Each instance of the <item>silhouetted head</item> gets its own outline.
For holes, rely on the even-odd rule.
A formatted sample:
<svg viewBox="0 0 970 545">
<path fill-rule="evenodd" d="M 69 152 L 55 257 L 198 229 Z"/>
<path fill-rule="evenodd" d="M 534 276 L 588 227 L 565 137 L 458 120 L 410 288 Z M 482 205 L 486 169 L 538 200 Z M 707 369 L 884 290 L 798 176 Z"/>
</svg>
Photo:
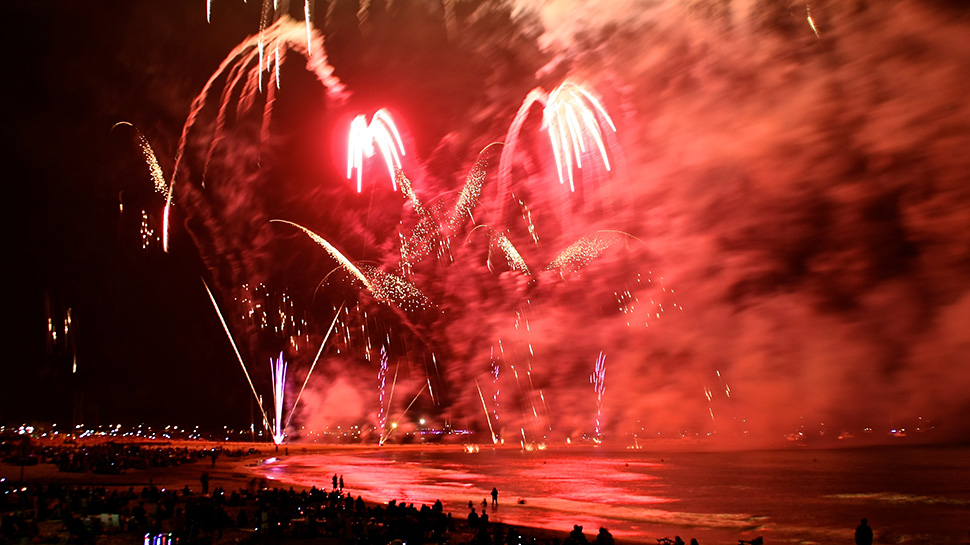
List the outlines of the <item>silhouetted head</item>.
<svg viewBox="0 0 970 545">
<path fill-rule="evenodd" d="M 861 524 L 863 525 L 867 525 L 867 520 L 866 518 L 862 518 L 861 520 Z"/>
</svg>

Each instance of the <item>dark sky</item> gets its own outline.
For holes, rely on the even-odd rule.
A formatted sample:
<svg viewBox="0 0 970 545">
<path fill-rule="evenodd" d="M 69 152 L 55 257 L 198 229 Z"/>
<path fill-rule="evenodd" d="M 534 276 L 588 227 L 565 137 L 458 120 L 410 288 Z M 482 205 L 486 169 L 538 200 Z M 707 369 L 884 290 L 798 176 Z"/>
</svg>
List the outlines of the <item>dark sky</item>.
<svg viewBox="0 0 970 545">
<path fill-rule="evenodd" d="M 590 434 L 597 413 L 611 434 L 685 431 L 775 438 L 801 427 L 812 434 L 937 424 L 940 439 L 968 438 L 963 416 L 970 407 L 970 157 L 969 20 L 965 9 L 940 1 L 798 3 L 774 0 L 624 1 L 593 9 L 582 3 L 397 2 L 358 13 L 355 3 L 317 1 L 313 20 L 325 42 L 309 64 L 298 39 L 302 22 L 278 26 L 283 58 L 279 91 L 253 91 L 256 73 L 244 41 L 260 29 L 257 3 L 215 2 L 210 24 L 203 3 L 74 2 L 49 11 L 32 6 L 14 8 L 7 132 L 15 259 L 13 353 L 4 366 L 0 421 L 70 420 L 78 403 L 88 423 L 247 425 L 251 393 L 201 283 L 211 283 L 261 394 L 269 395 L 267 360 L 283 349 L 301 380 L 338 304 L 349 303 L 341 340 L 326 352 L 296 419 L 306 425 L 375 420 L 380 346 L 400 378 L 390 412 L 398 415 L 417 397 L 414 413 L 484 429 L 483 401 L 505 436 Z M 269 219 L 293 220 L 319 233 L 352 260 L 399 275 L 400 239 L 419 229 L 421 219 L 374 166 L 360 195 L 344 177 L 343 135 L 352 116 L 389 107 L 405 135 L 405 168 L 422 203 L 452 207 L 479 150 L 502 139 L 529 90 L 551 91 L 568 76 L 600 97 L 618 128 L 608 150 L 616 168 L 607 173 L 589 156 L 574 194 L 558 183 L 538 108 L 530 113 L 519 135 L 509 194 L 498 194 L 496 156 L 492 157 L 473 222 L 457 226 L 444 259 L 427 258 L 413 271 L 412 283 L 436 303 L 432 310 L 410 313 L 361 291 L 339 272 L 317 287 L 337 264 L 308 238 Z M 136 235 L 142 209 L 156 227 L 163 207 L 138 146 L 136 127 L 152 146 L 167 180 L 171 179 L 184 125 L 187 141 L 176 179 L 171 252 L 141 248 Z M 247 294 L 260 281 L 289 296 L 311 335 L 288 345 L 283 336 L 240 319 Z M 538 271 L 572 243 L 598 231 L 625 232 L 576 271 Z M 486 234 L 504 231 L 535 274 L 506 267 Z M 47 341 L 47 314 L 62 322 L 71 308 L 71 343 Z M 599 405 L 589 377 L 600 352 L 606 354 L 605 396 Z M 204 87 L 228 55 L 225 72 Z M 528 210 L 539 242 L 528 234 Z"/>
</svg>

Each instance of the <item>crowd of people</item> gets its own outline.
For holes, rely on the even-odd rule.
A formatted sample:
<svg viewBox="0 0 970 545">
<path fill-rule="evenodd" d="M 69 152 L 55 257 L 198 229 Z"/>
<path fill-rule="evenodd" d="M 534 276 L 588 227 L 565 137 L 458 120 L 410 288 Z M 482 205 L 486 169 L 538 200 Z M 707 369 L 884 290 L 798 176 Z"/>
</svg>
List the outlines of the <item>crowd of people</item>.
<svg viewBox="0 0 970 545">
<path fill-rule="evenodd" d="M 119 474 L 129 470 L 176 466 L 206 458 L 214 460 L 219 456 L 232 457 L 240 457 L 256 453 L 256 449 L 196 448 L 161 446 L 148 446 L 126 443 L 106 443 L 86 445 L 57 445 L 31 446 L 27 451 L 20 447 L 11 445 L 5 442 L 6 451 L 0 452 L 3 462 L 18 465 L 55 464 L 60 471 L 78 473 Z"/>
<path fill-rule="evenodd" d="M 93 544 L 104 535 L 125 534 L 149 542 L 152 536 L 167 536 L 166 543 L 217 543 L 230 533 L 234 542 L 259 543 L 285 537 L 331 537 L 334 543 L 386 545 L 397 540 L 410 544 L 435 543 L 469 543 L 495 545 L 528 545 L 538 543 L 537 539 L 505 525 L 487 522 L 487 516 L 473 522 L 459 521 L 445 511 L 440 501 L 418 507 L 393 500 L 383 505 L 370 504 L 341 490 L 264 488 L 258 480 L 248 487 L 228 493 L 218 486 L 208 495 L 198 494 L 187 486 L 179 490 L 161 489 L 151 484 L 140 489 L 112 490 L 102 487 L 0 483 L 1 503 L 0 544 L 66 543 Z M 41 524 L 60 521 L 55 531 L 43 532 Z M 607 545 L 613 541 L 604 541 L 602 531 L 595 543 Z M 563 543 L 579 543 L 571 537 Z"/>
<path fill-rule="evenodd" d="M 559 544 L 559 539 L 543 539 L 527 535 L 513 527 L 489 521 L 485 507 L 480 516 L 457 519 L 445 511 L 441 501 L 419 507 L 394 501 L 381 505 L 369 503 L 344 491 L 343 477 L 334 476 L 332 489 L 303 490 L 268 488 L 265 479 L 253 479 L 248 486 L 229 492 L 218 486 L 209 491 L 209 474 L 202 470 L 199 490 L 187 485 L 178 490 L 161 488 L 151 482 L 139 488 L 26 483 L 0 480 L 0 544 L 93 544 L 113 535 L 122 536 L 125 543 L 261 543 L 289 537 L 298 538 L 319 537 L 336 544 L 385 545 L 398 541 L 412 545 L 426 543 L 467 543 L 495 545 Z M 62 471 L 96 471 L 106 466 L 128 469 L 169 466 L 211 459 L 214 466 L 217 456 L 245 456 L 249 451 L 101 445 L 92 447 L 48 447 L 32 451 L 41 462 L 56 464 Z M 589 543 L 579 526 L 562 544 Z M 601 545 L 612 545 L 612 536 L 603 528 L 594 541 Z M 492 507 L 497 508 L 497 489 L 492 492 Z"/>
</svg>

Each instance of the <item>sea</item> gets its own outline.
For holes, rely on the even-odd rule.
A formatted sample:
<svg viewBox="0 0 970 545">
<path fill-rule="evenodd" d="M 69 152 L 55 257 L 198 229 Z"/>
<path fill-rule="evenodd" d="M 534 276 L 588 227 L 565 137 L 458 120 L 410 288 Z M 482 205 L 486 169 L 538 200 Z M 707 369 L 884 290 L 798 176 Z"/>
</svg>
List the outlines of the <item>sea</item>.
<svg viewBox="0 0 970 545">
<path fill-rule="evenodd" d="M 578 524 L 592 541 L 601 526 L 606 527 L 619 543 L 656 543 L 659 538 L 697 539 L 700 544 L 729 544 L 762 536 L 765 544 L 852 544 L 855 528 L 864 516 L 874 531 L 876 543 L 911 544 L 970 544 L 970 447 L 892 446 L 829 450 L 799 449 L 711 452 L 616 450 L 589 446 L 527 450 L 509 448 L 436 446 L 347 449 L 301 454 L 296 446 L 293 455 L 265 459 L 253 470 L 266 478 L 297 485 L 331 489 L 333 475 L 343 476 L 348 493 L 381 503 L 392 499 L 418 506 L 440 500 L 455 517 L 467 517 L 470 502 L 479 514 L 493 487 L 499 491 L 497 507 L 487 506 L 490 521 L 522 527 L 542 528 L 564 536 Z"/>
</svg>

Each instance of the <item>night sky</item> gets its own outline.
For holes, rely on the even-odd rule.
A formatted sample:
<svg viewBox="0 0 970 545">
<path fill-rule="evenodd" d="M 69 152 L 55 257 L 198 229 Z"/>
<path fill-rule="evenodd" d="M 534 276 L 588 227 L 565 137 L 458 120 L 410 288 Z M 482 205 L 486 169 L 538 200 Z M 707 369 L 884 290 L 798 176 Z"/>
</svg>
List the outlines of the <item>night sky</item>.
<svg viewBox="0 0 970 545">
<path fill-rule="evenodd" d="M 403 421 L 424 417 L 488 433 L 485 413 L 504 438 L 564 438 L 595 434 L 597 415 L 605 438 L 690 432 L 768 443 L 796 430 L 815 437 L 933 427 L 928 441 L 967 440 L 970 393 L 970 89 L 970 17 L 957 2 L 694 0 L 591 2 L 369 2 L 315 2 L 315 53 L 308 62 L 301 4 L 288 10 L 293 20 L 270 13 L 266 37 L 280 42 L 280 88 L 252 62 L 261 5 L 214 0 L 209 24 L 204 3 L 75 2 L 53 8 L 15 6 L 5 104 L 13 251 L 13 352 L 3 365 L 0 421 L 105 424 L 249 425 L 252 394 L 202 283 L 211 285 L 260 394 L 270 393 L 268 360 L 283 351 L 290 364 L 290 396 L 299 388 L 338 305 L 348 308 L 310 381 L 293 423 L 309 427 L 378 421 L 381 347 L 396 388 L 388 410 L 395 419 L 416 399 Z M 359 265 L 402 276 L 400 243 L 430 224 L 390 183 L 379 156 L 366 160 L 362 194 L 346 178 L 346 133 L 353 117 L 387 107 L 404 135 L 406 172 L 420 201 L 440 220 L 452 210 L 481 149 L 503 139 L 529 90 L 551 91 L 568 77 L 599 97 L 618 129 L 606 142 L 613 170 L 588 153 L 574 193 L 559 183 L 540 107 L 528 111 L 511 155 L 509 187 L 499 191 L 499 147 L 490 148 L 478 205 L 439 235 L 408 278 L 434 304 L 420 311 L 366 291 L 318 245 L 281 219 L 305 225 Z M 141 217 L 158 234 L 165 199 L 155 191 L 137 136 L 150 143 L 167 182 L 172 179 L 184 127 L 185 141 L 175 178 L 170 252 L 141 244 Z M 293 315 L 306 331 L 274 331 L 245 318 L 248 298 Z M 542 269 L 576 241 L 602 242 L 582 265 Z M 591 376 L 600 353 L 606 357 L 601 403 Z M 63 325 L 70 308 L 71 334 L 52 339 L 46 320 Z M 529 275 L 511 265 L 502 233 L 529 267 Z"/>
</svg>

